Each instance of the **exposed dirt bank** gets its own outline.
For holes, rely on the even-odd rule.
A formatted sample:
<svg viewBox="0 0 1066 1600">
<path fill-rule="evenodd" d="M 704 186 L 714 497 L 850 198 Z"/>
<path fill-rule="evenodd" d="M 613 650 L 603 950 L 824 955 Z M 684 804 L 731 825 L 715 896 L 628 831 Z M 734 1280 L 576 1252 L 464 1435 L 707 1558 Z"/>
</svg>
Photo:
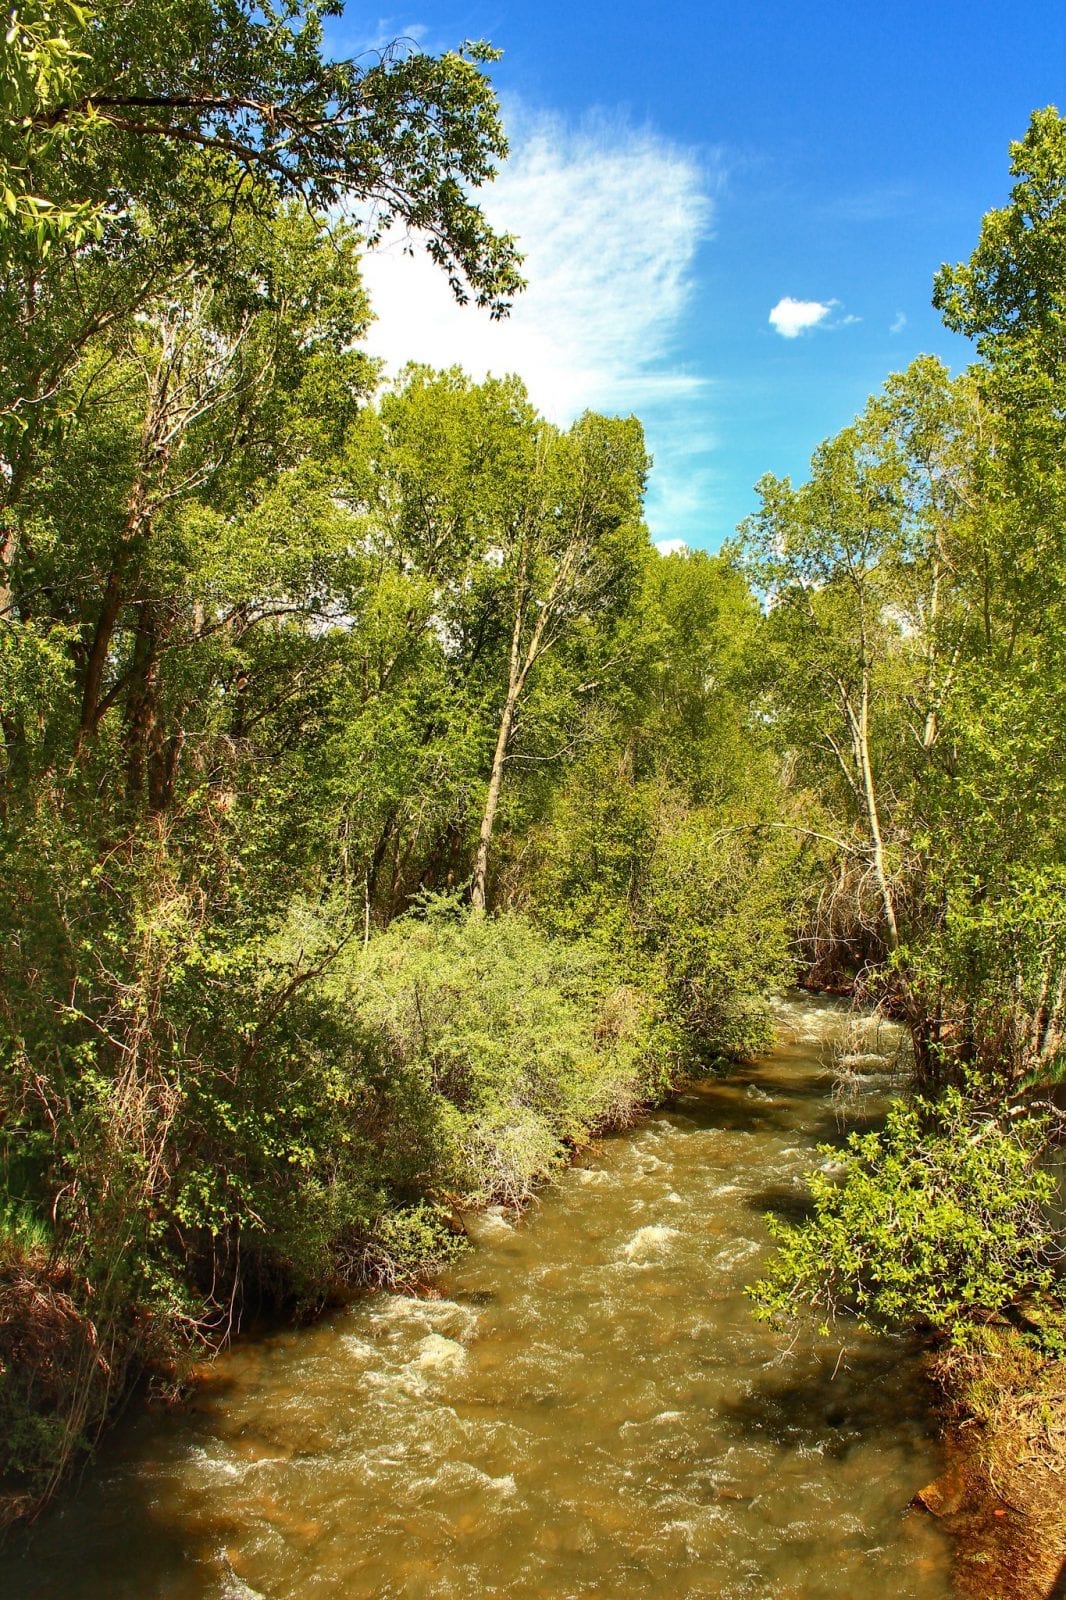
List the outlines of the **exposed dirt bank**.
<svg viewBox="0 0 1066 1600">
<path fill-rule="evenodd" d="M 935 1376 L 946 1398 L 948 1467 L 941 1476 L 918 1492 L 916 1500 L 943 1523 L 958 1541 L 957 1588 L 964 1600 L 1061 1600 L 1066 1594 L 1066 1359 L 1044 1357 L 1014 1329 L 989 1329 L 984 1346 L 971 1352 L 942 1354 L 935 1362 Z"/>
</svg>

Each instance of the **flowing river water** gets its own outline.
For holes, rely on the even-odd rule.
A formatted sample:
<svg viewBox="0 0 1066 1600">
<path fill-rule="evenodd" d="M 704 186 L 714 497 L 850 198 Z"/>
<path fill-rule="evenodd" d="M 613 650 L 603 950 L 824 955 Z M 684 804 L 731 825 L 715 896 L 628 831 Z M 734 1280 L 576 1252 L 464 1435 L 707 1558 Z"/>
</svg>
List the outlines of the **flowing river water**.
<svg viewBox="0 0 1066 1600">
<path fill-rule="evenodd" d="M 471 1223 L 479 1244 L 436 1284 L 437 1299 L 373 1295 L 318 1325 L 243 1344 L 219 1361 L 191 1405 L 173 1414 L 133 1417 L 111 1438 L 78 1491 L 0 1553 L 0 1592 L 12 1600 L 273 1600 L 476 1600 L 489 1596 L 766 1600 L 938 1600 L 951 1592 L 949 1547 L 938 1526 L 907 1503 L 940 1466 L 919 1365 L 904 1345 L 849 1335 L 845 1353 L 804 1336 L 792 1343 L 754 1323 L 742 1289 L 760 1270 L 767 1209 L 798 1215 L 816 1143 L 842 1137 L 842 1102 L 833 1096 L 828 1051 L 846 1021 L 833 1001 L 800 1000 L 782 1007 L 781 1042 L 773 1054 L 725 1079 L 693 1084 L 672 1108 L 593 1148 L 520 1220 L 493 1212 Z M 847 1125 L 878 1120 L 891 1084 L 879 1037 L 860 1043 L 861 1092 L 847 1100 Z"/>
</svg>

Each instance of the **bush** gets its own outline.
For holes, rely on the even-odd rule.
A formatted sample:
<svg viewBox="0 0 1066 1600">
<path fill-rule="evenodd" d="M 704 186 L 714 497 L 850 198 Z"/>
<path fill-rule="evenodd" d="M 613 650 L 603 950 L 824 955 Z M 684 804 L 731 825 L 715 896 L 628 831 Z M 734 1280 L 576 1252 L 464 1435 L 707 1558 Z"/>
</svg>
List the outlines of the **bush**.
<svg viewBox="0 0 1066 1600">
<path fill-rule="evenodd" d="M 466 1244 L 465 1236 L 446 1209 L 427 1202 L 420 1202 L 415 1205 L 383 1214 L 351 1260 L 349 1270 L 351 1278 L 374 1287 L 401 1288 L 416 1284 L 429 1270 L 438 1270 L 450 1263 Z"/>
<path fill-rule="evenodd" d="M 29 995 L 21 1014 L 38 1025 L 31 1042 L 0 1040 L 5 1126 L 0 1149 L 0 1474 L 34 1494 L 94 1437 L 112 1401 L 144 1366 L 178 1378 L 188 1355 L 223 1344 L 244 1315 L 282 1308 L 313 1309 L 351 1286 L 406 1283 L 449 1260 L 462 1243 L 455 1207 L 525 1200 L 575 1145 L 595 1131 L 622 1124 L 667 1085 L 652 1045 L 653 1008 L 637 990 L 621 985 L 607 955 L 582 943 L 549 940 L 520 916 L 473 917 L 447 898 L 397 922 L 363 949 L 353 941 L 332 961 L 347 929 L 332 907 L 295 901 L 282 922 L 256 932 L 207 930 L 198 921 L 195 898 L 159 870 L 125 925 L 102 921 L 89 948 L 105 1022 L 152 1016 L 121 1052 L 89 1014 L 62 1018 L 65 1033 Z M 29 1093 L 35 1061 L 50 1056 L 61 1063 L 47 1098 Z M 140 980 L 125 977 L 143 946 Z"/>
<path fill-rule="evenodd" d="M 711 806 L 695 808 L 658 781 L 638 782 L 602 755 L 587 759 L 564 791 L 523 868 L 536 923 L 554 935 L 595 941 L 630 981 L 656 996 L 668 1024 L 678 1068 L 691 1075 L 726 1059 L 745 1058 L 769 1047 L 773 1032 L 767 994 L 792 982 L 795 974 L 788 906 L 797 888 L 796 843 L 786 830 L 762 829 L 757 818 Z"/>
<path fill-rule="evenodd" d="M 1012 1118 L 1006 1108 L 978 1114 L 959 1091 L 950 1090 L 934 1106 L 920 1100 L 891 1107 L 882 1132 L 851 1136 L 844 1154 L 822 1146 L 828 1165 L 810 1178 L 813 1218 L 796 1227 L 768 1218 L 778 1247 L 766 1277 L 750 1289 L 760 1319 L 777 1322 L 809 1305 L 821 1313 L 823 1330 L 841 1313 L 853 1315 L 863 1326 L 887 1331 L 921 1324 L 963 1344 L 983 1321 L 1051 1288 L 1056 1239 L 1048 1211 L 1054 1190 L 1053 1178 L 1038 1165 L 1047 1130 L 1040 1118 Z"/>
<path fill-rule="evenodd" d="M 332 973 L 330 991 L 376 1058 L 376 1075 L 404 1111 L 399 1136 L 407 1149 L 418 1145 L 422 1165 L 414 1178 L 422 1195 L 445 1195 L 464 1204 L 523 1201 L 573 1146 L 596 1131 L 626 1123 L 640 1105 L 666 1089 L 666 1075 L 652 1048 L 652 1009 L 642 995 L 616 982 L 607 955 L 583 943 L 549 940 L 520 915 L 491 918 L 463 913 L 448 899 L 432 903 L 424 916 L 404 918 Z"/>
</svg>

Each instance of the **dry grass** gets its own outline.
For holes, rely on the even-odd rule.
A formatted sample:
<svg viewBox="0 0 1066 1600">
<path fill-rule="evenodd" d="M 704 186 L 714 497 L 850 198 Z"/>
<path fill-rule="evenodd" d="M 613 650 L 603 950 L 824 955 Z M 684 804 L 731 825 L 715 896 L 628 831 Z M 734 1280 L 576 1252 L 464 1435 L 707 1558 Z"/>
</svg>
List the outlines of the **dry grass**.
<svg viewBox="0 0 1066 1600">
<path fill-rule="evenodd" d="M 943 1521 L 957 1540 L 957 1588 L 965 1600 L 1052 1600 L 1066 1572 L 1066 1359 L 1047 1357 L 1013 1328 L 1001 1326 L 987 1329 L 980 1343 L 965 1351 L 947 1351 L 936 1360 L 934 1373 L 944 1393 L 949 1413 L 947 1471 L 915 1498 Z"/>
</svg>

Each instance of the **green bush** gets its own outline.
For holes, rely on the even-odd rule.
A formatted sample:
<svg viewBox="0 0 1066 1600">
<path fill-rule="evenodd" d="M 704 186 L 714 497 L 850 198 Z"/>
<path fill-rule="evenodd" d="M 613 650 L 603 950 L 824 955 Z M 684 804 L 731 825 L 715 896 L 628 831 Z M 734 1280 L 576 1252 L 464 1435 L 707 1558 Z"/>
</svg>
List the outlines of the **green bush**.
<svg viewBox="0 0 1066 1600">
<path fill-rule="evenodd" d="M 1038 1118 L 1011 1118 L 1006 1108 L 980 1114 L 954 1089 L 933 1106 L 919 1100 L 892 1106 L 882 1132 L 851 1136 L 844 1153 L 822 1146 L 828 1165 L 809 1179 L 814 1215 L 798 1227 L 768 1218 L 777 1247 L 766 1277 L 750 1289 L 760 1319 L 778 1322 L 808 1305 L 821 1314 L 823 1330 L 842 1313 L 853 1315 L 864 1326 L 885 1330 L 923 1325 L 962 1343 L 984 1320 L 1052 1287 L 1055 1240 L 1048 1209 L 1054 1190 L 1053 1178 L 1038 1165 L 1047 1129 Z"/>
<path fill-rule="evenodd" d="M 640 1105 L 664 1090 L 667 1078 L 652 1046 L 652 1007 L 637 991 L 617 983 L 606 954 L 580 942 L 551 941 L 516 913 L 489 918 L 463 913 L 449 899 L 433 903 L 424 915 L 405 918 L 333 970 L 329 992 L 362 1039 L 401 1116 L 398 1134 L 405 1148 L 419 1148 L 422 1165 L 413 1178 L 422 1195 L 446 1195 L 463 1203 L 521 1202 L 564 1156 L 566 1148 L 599 1129 L 625 1124 Z"/>
<path fill-rule="evenodd" d="M 466 1244 L 466 1237 L 447 1210 L 430 1202 L 420 1202 L 416 1205 L 384 1213 L 378 1220 L 370 1236 L 359 1242 L 358 1252 L 350 1264 L 351 1276 L 374 1287 L 398 1288 L 413 1285 L 430 1270 L 437 1270 L 450 1263 Z"/>
</svg>

